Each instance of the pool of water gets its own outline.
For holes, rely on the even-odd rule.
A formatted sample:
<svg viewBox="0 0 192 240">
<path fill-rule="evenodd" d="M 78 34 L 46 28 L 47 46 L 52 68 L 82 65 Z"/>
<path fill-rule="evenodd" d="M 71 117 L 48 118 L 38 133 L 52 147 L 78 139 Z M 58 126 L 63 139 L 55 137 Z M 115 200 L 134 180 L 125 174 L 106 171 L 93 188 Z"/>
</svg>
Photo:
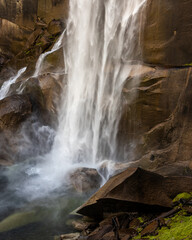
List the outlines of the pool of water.
<svg viewBox="0 0 192 240">
<path fill-rule="evenodd" d="M 54 240 L 55 236 L 66 233 L 73 232 L 74 230 L 71 225 L 71 221 L 80 217 L 80 216 L 74 214 L 70 214 L 84 202 L 92 193 L 87 194 L 83 194 L 77 193 L 72 190 L 67 190 L 63 188 L 58 189 L 43 197 L 37 198 L 27 198 L 23 195 L 17 193 L 23 193 L 16 188 L 17 187 L 12 188 L 9 184 L 14 184 L 6 176 L 7 169 L 5 170 L 1 170 L 0 177 L 1 196 L 0 201 L 0 240 Z M 21 179 L 22 179 L 22 175 L 18 175 Z M 14 179 L 18 179 L 15 176 Z M 25 181 L 25 178 L 22 180 Z M 22 188 L 22 185 L 19 187 Z"/>
</svg>

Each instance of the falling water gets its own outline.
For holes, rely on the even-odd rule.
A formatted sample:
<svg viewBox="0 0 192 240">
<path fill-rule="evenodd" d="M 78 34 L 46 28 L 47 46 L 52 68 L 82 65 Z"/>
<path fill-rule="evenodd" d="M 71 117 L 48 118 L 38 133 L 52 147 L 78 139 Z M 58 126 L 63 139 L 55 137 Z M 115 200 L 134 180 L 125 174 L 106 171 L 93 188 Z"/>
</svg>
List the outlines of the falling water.
<svg viewBox="0 0 192 240">
<path fill-rule="evenodd" d="M 64 190 L 68 183 L 65 177 L 68 172 L 74 168 L 85 166 L 86 167 L 93 167 L 98 169 L 103 162 L 110 162 L 114 163 L 117 159 L 118 147 L 116 143 L 116 139 L 121 112 L 121 96 L 123 85 L 132 70 L 132 65 L 124 63 L 126 55 L 126 62 L 133 60 L 136 54 L 135 49 L 135 28 L 139 28 L 136 24 L 135 18 L 139 9 L 146 0 L 105 0 L 101 1 L 95 0 L 70 0 L 70 9 L 66 32 L 66 40 L 64 48 L 65 65 L 68 77 L 67 85 L 64 89 L 62 100 L 62 105 L 59 110 L 59 124 L 52 149 L 49 153 L 36 159 L 34 164 L 27 164 L 26 160 L 23 166 L 18 165 L 18 171 L 24 171 L 27 177 L 24 182 L 12 180 L 12 188 L 17 190 L 17 195 L 23 195 L 31 200 L 42 197 L 49 196 L 51 192 L 61 187 Z M 46 54 L 43 54 L 39 59 L 36 65 L 36 69 L 33 76 L 37 76 L 41 71 L 42 64 Z M 54 51 L 60 47 L 64 36 L 64 32 L 63 34 L 50 52 Z"/>
<path fill-rule="evenodd" d="M 44 53 L 40 55 L 40 56 L 36 64 L 35 69 L 35 73 L 34 71 L 33 77 L 38 77 L 40 75 L 44 61 L 46 57 L 47 56 L 52 53 L 53 53 L 62 47 L 63 40 L 65 32 L 65 30 L 61 35 L 57 41 L 54 45 L 52 49 L 51 50 Z"/>
<path fill-rule="evenodd" d="M 0 100 L 6 97 L 9 91 L 11 85 L 16 82 L 17 79 L 26 71 L 26 67 L 25 67 L 21 69 L 20 69 L 17 74 L 13 77 L 12 77 L 8 80 L 4 82 L 0 90 Z"/>
<path fill-rule="evenodd" d="M 122 73 L 123 66 L 122 59 L 125 49 L 125 43 L 129 46 L 126 50 L 127 60 L 131 60 L 134 56 L 133 47 L 133 30 L 135 26 L 132 18 L 137 12 L 144 0 L 107 0 L 103 1 L 93 0 L 70 0 L 70 12 L 67 27 L 67 49 L 65 49 L 67 58 L 66 61 L 68 72 L 68 83 L 67 90 L 63 99 L 63 105 L 60 111 L 58 133 L 55 142 L 53 151 L 57 153 L 57 157 L 63 159 L 60 161 L 71 164 L 79 162 L 92 164 L 96 164 L 106 159 L 111 160 L 116 160 L 116 155 L 117 149 L 116 142 L 116 138 L 120 115 L 120 100 L 123 84 L 131 69 L 130 67 L 127 68 L 128 72 L 125 78 Z M 128 33 L 128 39 L 124 38 Z"/>
<path fill-rule="evenodd" d="M 52 50 L 40 56 L 33 77 L 37 77 L 41 72 L 43 62 L 46 56 L 61 47 L 65 34 L 67 36 L 64 48 L 65 64 L 65 71 L 67 71 L 68 78 L 67 85 L 64 89 L 62 100 L 62 105 L 59 110 L 59 124 L 52 150 L 46 155 L 33 158 L 17 164 L 7 169 L 5 173 L 9 180 L 8 189 L 10 193 L 5 192 L 0 201 L 0 209 L 6 210 L 9 207 L 22 208 L 26 203 L 30 203 L 32 207 L 57 197 L 64 195 L 67 186 L 66 175 L 70 169 L 80 166 L 93 167 L 98 168 L 103 161 L 115 162 L 117 158 L 118 147 L 116 143 L 117 132 L 121 114 L 121 93 L 125 81 L 130 74 L 133 67 L 129 62 L 136 58 L 135 41 L 139 42 L 135 37 L 135 29 L 139 27 L 136 24 L 135 17 L 145 0 L 70 0 L 70 9 L 66 32 L 62 35 Z M 47 222 L 46 231 L 49 227 L 48 217 L 43 223 Z M 43 239 L 35 236 L 33 239 Z M 16 240 L 21 238 L 13 236 Z"/>
</svg>

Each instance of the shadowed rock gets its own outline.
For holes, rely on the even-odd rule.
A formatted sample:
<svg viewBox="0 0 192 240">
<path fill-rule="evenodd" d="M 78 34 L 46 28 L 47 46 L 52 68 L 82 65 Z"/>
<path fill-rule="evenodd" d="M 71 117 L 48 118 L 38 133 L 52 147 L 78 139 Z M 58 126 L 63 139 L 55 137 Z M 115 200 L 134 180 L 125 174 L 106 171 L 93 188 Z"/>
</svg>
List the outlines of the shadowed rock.
<svg viewBox="0 0 192 240">
<path fill-rule="evenodd" d="M 0 101 L 0 128 L 3 129 L 10 128 L 14 128 L 16 127 L 22 122 L 30 115 L 32 110 L 32 106 L 30 101 L 29 98 L 25 95 L 12 95 L 12 96 L 4 98 L 4 99 Z"/>
<path fill-rule="evenodd" d="M 192 178 L 188 177 L 164 177 L 160 175 L 144 170 L 140 168 L 128 168 L 127 170 L 113 177 L 95 194 L 78 210 L 78 213 L 94 218 L 102 218 L 103 213 L 110 212 L 115 212 L 128 211 L 132 212 L 135 211 L 139 211 L 143 212 L 148 211 L 158 212 L 172 207 L 172 198 L 179 193 L 184 191 L 188 192 L 192 191 Z"/>
</svg>

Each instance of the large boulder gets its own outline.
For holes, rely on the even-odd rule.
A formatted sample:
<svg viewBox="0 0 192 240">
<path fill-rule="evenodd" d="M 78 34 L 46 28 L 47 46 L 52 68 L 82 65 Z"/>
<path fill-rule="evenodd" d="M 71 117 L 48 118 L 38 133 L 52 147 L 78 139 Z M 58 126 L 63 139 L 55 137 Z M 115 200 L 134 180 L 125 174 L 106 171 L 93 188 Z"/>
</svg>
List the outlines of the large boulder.
<svg viewBox="0 0 192 240">
<path fill-rule="evenodd" d="M 31 114 L 32 110 L 32 106 L 28 96 L 24 95 L 12 95 L 12 96 L 4 98 L 4 99 L 0 101 L 0 129 L 16 128 L 22 122 Z"/>
<path fill-rule="evenodd" d="M 192 35 L 191 27 L 192 21 L 192 1 L 190 0 L 174 1 L 176 0 L 162 0 L 158 1 L 150 0 L 146 0 L 146 6 L 142 21 L 143 25 L 141 35 L 141 43 L 143 51 L 143 60 L 147 63 L 168 66 L 179 66 L 190 65 L 192 62 L 192 45 L 191 47 Z"/>
<path fill-rule="evenodd" d="M 182 192 L 188 192 L 192 191 L 192 178 L 186 177 L 164 177 L 160 175 L 138 168 L 128 168 L 127 170 L 113 177 L 97 192 L 83 205 L 79 208 L 77 212 L 84 215 L 94 218 L 102 218 L 104 213 L 132 212 L 137 211 L 143 212 L 147 211 L 152 212 L 156 212 L 164 210 L 172 207 L 172 199 L 178 194 Z"/>
</svg>

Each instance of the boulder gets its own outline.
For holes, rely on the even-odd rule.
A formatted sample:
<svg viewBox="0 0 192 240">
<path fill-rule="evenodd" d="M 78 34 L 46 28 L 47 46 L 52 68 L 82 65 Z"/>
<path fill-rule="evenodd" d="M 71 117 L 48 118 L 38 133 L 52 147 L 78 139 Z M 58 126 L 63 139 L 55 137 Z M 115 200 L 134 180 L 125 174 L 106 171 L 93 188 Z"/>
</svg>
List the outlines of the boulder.
<svg viewBox="0 0 192 240">
<path fill-rule="evenodd" d="M 12 95 L 12 96 L 4 98 L 4 99 L 0 101 L 0 129 L 15 128 L 28 117 L 29 117 L 32 112 L 32 105 L 27 95 Z"/>
<path fill-rule="evenodd" d="M 163 0 L 159 1 L 147 0 L 146 2 L 146 6 L 142 15 L 142 21 L 141 42 L 143 59 L 145 63 L 168 66 L 181 66 L 190 65 L 192 62 L 192 45 L 191 47 L 192 35 L 191 27 L 192 21 L 192 0 L 184 0 L 180 1 L 170 0 Z"/>
<path fill-rule="evenodd" d="M 44 97 L 45 102 L 45 106 L 48 111 L 56 115 L 57 111 L 57 107 L 59 103 L 61 94 L 63 87 L 62 88 L 63 75 L 55 75 L 51 74 L 47 73 L 49 74 L 44 74 L 39 76 L 38 78 L 42 93 Z"/>
<path fill-rule="evenodd" d="M 63 23 L 58 19 L 59 20 L 53 19 L 49 24 L 47 29 L 50 34 L 52 35 L 56 35 L 60 34 L 63 30 L 64 26 L 63 28 Z"/>
<path fill-rule="evenodd" d="M 150 212 L 158 212 L 172 207 L 172 199 L 179 193 L 184 191 L 188 192 L 192 191 L 192 178 L 186 177 L 167 177 L 144 170 L 140 168 L 128 168 L 127 170 L 113 177 L 97 192 L 83 205 L 79 208 L 77 212 L 84 215 L 88 216 L 92 218 L 102 218 L 104 213 L 119 212 L 132 212 L 136 211 L 143 212 L 147 211 Z"/>
<path fill-rule="evenodd" d="M 70 173 L 70 180 L 71 184 L 76 191 L 79 192 L 84 192 L 93 191 L 94 189 L 98 189 L 101 183 L 102 179 L 96 169 L 88 168 L 78 168 L 72 173 Z"/>
</svg>

